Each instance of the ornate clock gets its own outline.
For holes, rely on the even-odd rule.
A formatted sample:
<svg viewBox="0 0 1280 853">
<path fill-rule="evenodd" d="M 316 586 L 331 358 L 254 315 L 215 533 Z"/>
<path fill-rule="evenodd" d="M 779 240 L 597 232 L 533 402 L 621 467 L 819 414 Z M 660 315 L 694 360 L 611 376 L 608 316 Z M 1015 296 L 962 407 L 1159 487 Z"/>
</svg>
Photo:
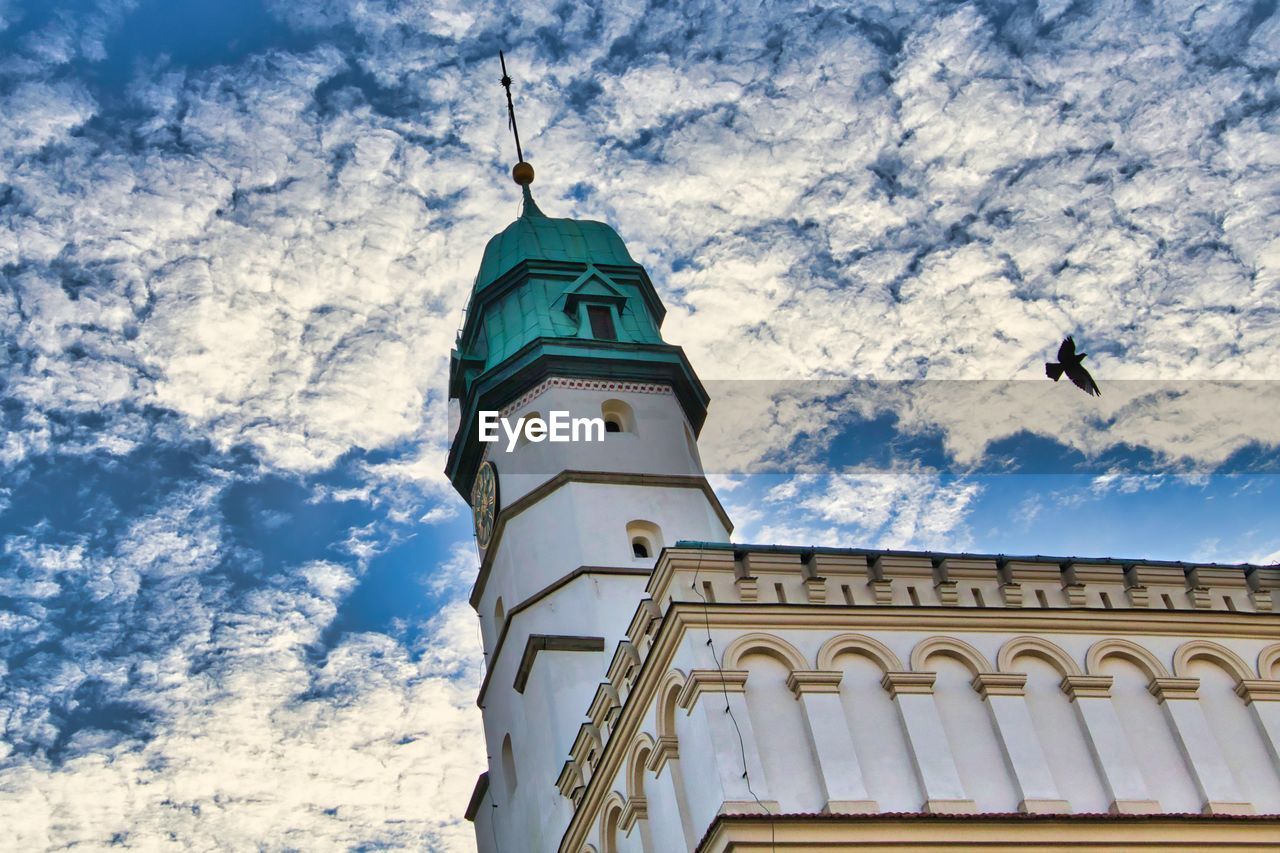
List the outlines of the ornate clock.
<svg viewBox="0 0 1280 853">
<path fill-rule="evenodd" d="M 491 461 L 484 461 L 479 469 L 471 492 L 471 503 L 478 546 L 482 550 L 488 547 L 493 534 L 499 499 L 497 473 Z"/>
</svg>

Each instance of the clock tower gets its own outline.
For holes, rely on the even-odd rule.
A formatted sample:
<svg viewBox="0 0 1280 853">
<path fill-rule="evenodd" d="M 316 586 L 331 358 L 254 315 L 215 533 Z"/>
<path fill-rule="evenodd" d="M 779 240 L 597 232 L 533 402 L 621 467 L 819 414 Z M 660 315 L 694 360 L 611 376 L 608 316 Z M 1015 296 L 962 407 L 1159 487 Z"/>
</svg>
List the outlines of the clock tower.
<svg viewBox="0 0 1280 853">
<path fill-rule="evenodd" d="M 483 713 L 489 768 L 477 787 L 470 812 L 481 850 L 555 850 L 573 812 L 556 783 L 584 730 L 587 710 L 608 687 L 612 668 L 629 666 L 627 632 L 661 549 L 683 539 L 727 543 L 732 526 L 702 471 L 696 443 L 709 398 L 681 349 L 662 340 L 663 306 L 644 268 L 635 261 L 614 229 L 602 222 L 548 217 L 531 196 L 532 168 L 522 160 L 513 173 L 523 195 L 522 215 L 487 243 L 451 361 L 449 393 L 462 414 L 448 457 L 447 475 L 472 509 L 481 568 L 469 601 L 479 614 L 487 668 L 478 701 Z M 482 441 L 484 413 L 508 423 L 581 419 L 597 425 L 557 442 L 530 430 L 511 440 L 499 429 L 497 441 Z"/>
</svg>

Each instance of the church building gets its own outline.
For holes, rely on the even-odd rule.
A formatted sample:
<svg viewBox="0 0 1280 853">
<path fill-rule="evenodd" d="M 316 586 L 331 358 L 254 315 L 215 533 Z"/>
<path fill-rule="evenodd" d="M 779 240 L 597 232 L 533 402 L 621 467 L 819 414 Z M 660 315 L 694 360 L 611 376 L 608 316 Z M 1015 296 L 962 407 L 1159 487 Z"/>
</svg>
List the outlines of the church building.
<svg viewBox="0 0 1280 853">
<path fill-rule="evenodd" d="M 486 246 L 451 364 L 449 393 L 461 412 L 446 473 L 472 507 L 482 564 L 469 601 L 479 614 L 487 668 L 479 693 L 489 762 L 465 811 L 483 853 L 979 849 L 1280 848 L 1280 567 L 741 544 L 702 468 L 697 442 L 710 399 L 684 352 L 661 337 L 664 308 L 649 276 L 608 224 L 545 216 L 529 193 L 533 170 L 522 160 L 515 173 L 524 198 L 522 214 Z M 553 442 L 527 431 L 515 440 L 482 441 L 482 413 L 546 421 L 554 411 L 603 424 L 596 440 Z"/>
</svg>

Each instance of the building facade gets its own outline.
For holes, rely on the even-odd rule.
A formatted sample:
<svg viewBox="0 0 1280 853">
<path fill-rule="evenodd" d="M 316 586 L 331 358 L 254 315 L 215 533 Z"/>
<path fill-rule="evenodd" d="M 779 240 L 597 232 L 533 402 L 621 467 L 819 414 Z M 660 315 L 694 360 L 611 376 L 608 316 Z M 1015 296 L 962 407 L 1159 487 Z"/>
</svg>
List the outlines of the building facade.
<svg viewBox="0 0 1280 853">
<path fill-rule="evenodd" d="M 627 851 L 829 849 L 940 849 L 944 846 L 1107 849 L 1148 844 L 1187 849 L 1280 846 L 1280 601 L 1280 568 L 730 544 L 732 525 L 704 475 L 696 443 L 709 398 L 681 350 L 661 338 L 663 307 L 645 271 L 607 224 L 546 217 L 523 182 L 524 212 L 487 245 L 451 365 L 450 394 L 462 411 L 446 472 L 473 509 L 482 564 L 470 601 L 479 614 L 487 667 L 479 698 L 490 762 L 467 807 L 480 851 Z M 482 413 L 547 420 L 554 411 L 603 423 L 600 441 L 480 440 Z"/>
</svg>

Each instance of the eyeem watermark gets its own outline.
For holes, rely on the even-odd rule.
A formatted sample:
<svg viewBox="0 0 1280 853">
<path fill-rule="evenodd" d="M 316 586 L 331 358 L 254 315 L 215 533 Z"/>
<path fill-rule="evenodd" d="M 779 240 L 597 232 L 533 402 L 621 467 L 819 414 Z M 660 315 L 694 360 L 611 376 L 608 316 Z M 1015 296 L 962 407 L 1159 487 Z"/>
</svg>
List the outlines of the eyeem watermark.
<svg viewBox="0 0 1280 853">
<path fill-rule="evenodd" d="M 510 452 L 517 446 L 522 435 L 529 442 L 537 443 L 545 440 L 555 442 L 603 441 L 606 431 L 605 421 L 601 418 L 573 418 L 568 411 L 551 411 L 547 420 L 537 417 L 520 417 L 513 422 L 507 418 L 500 417 L 499 411 L 483 410 L 478 413 L 479 441 L 486 443 L 498 442 L 501 438 L 499 431 L 507 437 L 506 452 Z"/>
</svg>

